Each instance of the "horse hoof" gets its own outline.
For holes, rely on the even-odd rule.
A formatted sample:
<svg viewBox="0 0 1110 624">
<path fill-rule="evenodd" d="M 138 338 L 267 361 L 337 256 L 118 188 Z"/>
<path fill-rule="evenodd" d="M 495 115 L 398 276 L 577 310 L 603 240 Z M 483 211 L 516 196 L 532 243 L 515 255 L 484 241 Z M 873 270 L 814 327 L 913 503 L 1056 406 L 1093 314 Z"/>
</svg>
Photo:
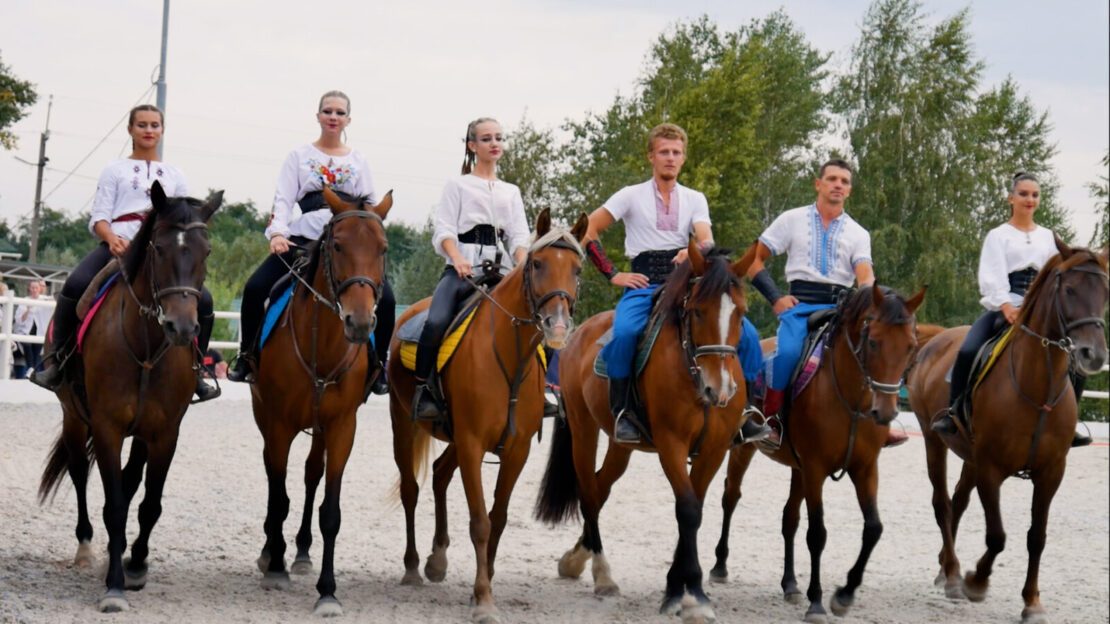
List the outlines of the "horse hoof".
<svg viewBox="0 0 1110 624">
<path fill-rule="evenodd" d="M 807 624 L 828 624 L 828 619 L 826 613 L 816 612 L 810 612 L 805 615 L 804 620 Z"/>
<path fill-rule="evenodd" d="M 711 569 L 709 576 L 709 581 L 712 583 L 723 583 L 727 582 L 728 574 L 727 568 L 723 565 L 718 565 Z"/>
<path fill-rule="evenodd" d="M 419 573 L 416 569 L 406 570 L 406 571 L 401 581 L 401 585 L 406 586 L 420 586 L 423 584 L 423 580 Z"/>
<path fill-rule="evenodd" d="M 831 598 L 829 603 L 830 609 L 834 615 L 841 617 L 845 616 L 850 609 L 854 601 L 851 597 L 841 597 L 841 588 L 838 588 Z"/>
<path fill-rule="evenodd" d="M 123 591 L 118 589 L 113 589 L 107 591 L 98 602 L 98 608 L 101 613 L 114 613 L 128 611 L 130 607 L 129 603 L 125 596 Z"/>
<path fill-rule="evenodd" d="M 496 607 L 490 603 L 486 605 L 478 605 L 472 611 L 471 617 L 473 624 L 502 624 L 502 619 Z"/>
<path fill-rule="evenodd" d="M 987 596 L 989 586 L 988 582 L 984 582 L 981 587 L 974 580 L 974 572 L 968 572 L 963 579 L 962 590 L 967 599 L 973 602 L 982 602 Z"/>
<path fill-rule="evenodd" d="M 433 549 L 433 551 L 427 558 L 424 570 L 424 574 L 430 582 L 439 583 L 445 579 L 447 568 L 447 561 L 445 549 Z"/>
<path fill-rule="evenodd" d="M 138 591 L 143 589 L 147 581 L 147 569 L 145 565 L 141 570 L 133 570 L 127 566 L 125 561 L 124 568 L 124 581 L 126 590 Z"/>
<path fill-rule="evenodd" d="M 672 616 L 679 615 L 683 608 L 683 596 L 673 596 L 665 599 L 660 608 L 659 612 L 661 615 Z"/>
<path fill-rule="evenodd" d="M 1022 624 L 1048 624 L 1049 621 L 1046 612 L 1042 606 L 1038 606 L 1034 607 L 1026 607 L 1022 613 Z"/>
<path fill-rule="evenodd" d="M 263 577 L 260 584 L 263 589 L 270 590 L 287 590 L 290 586 L 290 578 L 287 572 L 266 572 Z"/>
<path fill-rule="evenodd" d="M 960 579 L 956 578 L 950 582 L 946 582 L 944 588 L 946 597 L 951 600 L 956 601 L 962 601 L 968 598 L 964 593 Z"/>
<path fill-rule="evenodd" d="M 256 561 L 257 566 L 260 572 L 266 573 L 268 571 L 271 559 L 269 552 L 264 550 L 261 554 Z"/>
<path fill-rule="evenodd" d="M 90 543 L 87 541 L 83 541 L 79 543 L 74 560 L 74 566 L 78 568 L 87 568 L 92 566 L 95 561 L 95 555 Z"/>
<path fill-rule="evenodd" d="M 789 604 L 793 605 L 797 605 L 801 604 L 803 595 L 800 591 L 794 590 L 796 591 L 789 591 L 784 593 L 784 600 Z"/>
<path fill-rule="evenodd" d="M 343 615 L 343 609 L 340 602 L 333 596 L 321 597 L 315 604 L 313 614 L 319 617 L 335 617 Z"/>
<path fill-rule="evenodd" d="M 680 615 L 683 624 L 712 624 L 716 622 L 715 612 L 709 604 L 695 604 L 689 605 L 683 605 Z"/>
<path fill-rule="evenodd" d="M 597 597 L 607 597 L 618 596 L 620 592 L 619 586 L 615 583 L 610 581 L 609 583 L 600 583 L 595 585 L 594 592 Z"/>
<path fill-rule="evenodd" d="M 313 566 L 310 557 L 306 555 L 307 556 L 297 556 L 290 568 L 290 572 L 295 575 L 304 575 L 311 574 L 313 570 Z"/>
<path fill-rule="evenodd" d="M 568 551 L 560 558 L 558 566 L 558 572 L 560 577 L 577 579 L 581 576 L 590 557 L 590 552 L 581 546 L 578 546 Z"/>
<path fill-rule="evenodd" d="M 943 567 L 938 573 L 934 580 L 934 586 L 939 587 L 943 586 L 947 583 L 947 578 Z"/>
</svg>

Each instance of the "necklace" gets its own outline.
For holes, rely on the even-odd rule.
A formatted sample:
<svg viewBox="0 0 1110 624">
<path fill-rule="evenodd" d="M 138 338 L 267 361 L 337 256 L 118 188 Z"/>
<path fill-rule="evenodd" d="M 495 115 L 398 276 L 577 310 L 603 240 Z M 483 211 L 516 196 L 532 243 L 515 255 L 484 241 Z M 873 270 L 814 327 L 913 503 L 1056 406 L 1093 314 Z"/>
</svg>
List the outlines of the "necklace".
<svg viewBox="0 0 1110 624">
<path fill-rule="evenodd" d="M 1023 228 L 1012 222 L 1010 224 L 1012 227 L 1025 235 L 1025 241 L 1027 245 L 1032 245 L 1031 234 L 1034 230 L 1035 231 L 1037 226 L 1034 223 L 1032 229 L 1027 230 Z"/>
</svg>

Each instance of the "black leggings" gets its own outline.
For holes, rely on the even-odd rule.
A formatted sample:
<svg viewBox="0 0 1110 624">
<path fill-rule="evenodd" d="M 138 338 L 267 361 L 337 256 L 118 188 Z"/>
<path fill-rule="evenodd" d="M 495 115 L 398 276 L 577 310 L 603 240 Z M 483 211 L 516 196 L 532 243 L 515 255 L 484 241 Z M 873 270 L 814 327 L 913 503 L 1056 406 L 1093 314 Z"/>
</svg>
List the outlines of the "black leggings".
<svg viewBox="0 0 1110 624">
<path fill-rule="evenodd" d="M 256 343 L 263 319 L 264 305 L 277 281 L 288 273 L 287 264 L 291 266 L 296 256 L 296 249 L 292 249 L 280 255 L 270 254 L 249 278 L 245 285 L 241 307 L 241 343 L 240 350 L 244 352 L 251 351 Z M 396 314 L 396 301 L 389 281 L 383 281 L 382 296 L 377 307 L 377 324 L 374 331 L 375 351 L 380 362 L 385 362 L 394 327 Z M 294 237 L 290 240 L 297 245 L 305 245 L 309 240 L 301 237 Z"/>
<path fill-rule="evenodd" d="M 971 327 L 958 352 L 953 368 L 950 392 L 950 404 L 954 404 L 957 399 L 964 393 L 973 361 L 981 347 L 1007 323 L 1001 311 L 988 311 L 979 317 Z"/>
<path fill-rule="evenodd" d="M 439 346 L 450 323 L 457 312 L 458 307 L 473 290 L 473 286 L 457 274 L 453 266 L 446 266 L 433 294 L 427 317 L 419 340 L 414 373 L 417 378 L 426 380 L 432 372 Z"/>
</svg>

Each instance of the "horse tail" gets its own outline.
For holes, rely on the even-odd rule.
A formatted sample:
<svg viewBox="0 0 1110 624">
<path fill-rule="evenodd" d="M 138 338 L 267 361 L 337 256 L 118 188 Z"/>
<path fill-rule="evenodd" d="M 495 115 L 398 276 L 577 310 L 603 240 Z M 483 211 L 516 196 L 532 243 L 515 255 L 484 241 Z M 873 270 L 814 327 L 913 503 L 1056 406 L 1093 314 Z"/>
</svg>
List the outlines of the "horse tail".
<svg viewBox="0 0 1110 624">
<path fill-rule="evenodd" d="M 413 475 L 418 483 L 423 483 L 429 470 L 430 462 L 432 436 L 421 427 L 414 427 L 414 436 L 412 444 L 413 455 L 412 460 Z M 394 507 L 401 503 L 401 479 L 400 475 L 393 485 L 387 497 Z"/>
<path fill-rule="evenodd" d="M 52 500 L 60 487 L 68 468 L 71 459 L 68 447 L 65 442 L 65 431 L 63 430 L 58 436 L 48 457 L 45 468 L 41 477 L 38 495 L 40 505 L 46 503 L 48 498 Z M 85 442 L 86 448 L 86 461 L 90 468 L 95 457 L 91 437 L 87 437 Z"/>
<path fill-rule="evenodd" d="M 577 518 L 579 514 L 579 502 L 578 481 L 573 462 L 571 431 L 567 422 L 556 419 L 556 423 L 551 450 L 534 511 L 534 518 L 551 526 L 555 526 Z"/>
</svg>

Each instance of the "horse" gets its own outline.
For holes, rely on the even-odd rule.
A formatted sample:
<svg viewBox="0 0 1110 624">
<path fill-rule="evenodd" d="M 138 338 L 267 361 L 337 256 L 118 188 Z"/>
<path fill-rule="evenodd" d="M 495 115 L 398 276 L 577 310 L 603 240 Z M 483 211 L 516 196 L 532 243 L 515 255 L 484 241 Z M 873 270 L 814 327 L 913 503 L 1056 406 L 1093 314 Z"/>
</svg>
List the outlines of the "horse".
<svg viewBox="0 0 1110 624">
<path fill-rule="evenodd" d="M 864 521 L 861 551 L 844 587 L 838 588 L 830 602 L 831 610 L 840 617 L 849 612 L 868 560 L 883 531 L 877 503 L 879 453 L 887 437 L 889 424 L 897 416 L 897 396 L 901 379 L 916 349 L 915 313 L 925 298 L 924 288 L 908 300 L 877 284 L 856 290 L 839 304 L 835 326 L 828 335 L 823 362 L 817 373 L 790 405 L 783 442 L 777 449 L 760 447 L 770 458 L 791 468 L 789 496 L 783 511 L 782 530 L 785 546 L 784 571 L 781 583 L 785 599 L 793 605 L 802 601 L 794 571 L 794 538 L 799 524 L 802 499 L 806 501 L 809 526 L 806 537 L 811 557 L 811 576 L 807 594 L 810 604 L 804 621 L 822 623 L 828 619 L 822 604 L 820 565 L 827 534 L 823 519 L 822 490 L 827 477 L 839 481 L 846 473 L 854 484 Z M 722 583 L 727 577 L 728 542 L 731 518 L 740 497 L 741 483 L 756 449 L 750 444 L 731 448 L 723 497 L 723 525 L 710 580 Z M 774 338 L 763 341 L 764 352 L 774 349 Z"/>
<path fill-rule="evenodd" d="M 49 455 L 39 487 L 40 504 L 56 493 L 66 472 L 74 484 L 78 503 L 76 566 L 87 567 L 94 560 L 86 495 L 87 476 L 94 460 L 98 465 L 105 493 L 104 520 L 108 537 L 107 591 L 97 602 L 101 612 L 118 612 L 131 608 L 123 590 L 141 590 L 147 582 L 148 539 L 161 513 L 162 492 L 176 448 L 180 424 L 195 389 L 197 360 L 198 306 L 210 251 L 206 224 L 222 202 L 222 191 L 203 202 L 189 198 L 168 198 L 157 181 L 151 187 L 152 208 L 119 264 L 121 282 L 107 292 L 97 314 L 90 320 L 70 374 L 57 391 L 63 410 L 62 430 Z M 138 513 L 140 531 L 127 561 L 121 559 L 126 546 L 125 524 L 132 499 L 141 481 L 146 466 L 146 492 Z M 121 470 L 121 450 L 126 437 L 133 437 L 127 464 Z"/>
<path fill-rule="evenodd" d="M 326 187 L 323 196 L 333 214 L 311 256 L 303 277 L 298 273 L 293 295 L 263 347 L 251 391 L 254 418 L 264 441 L 263 457 L 268 483 L 265 544 L 257 561 L 263 589 L 287 589 L 291 583 L 284 559 L 286 545 L 282 529 L 290 507 L 285 483 L 290 445 L 300 431 L 312 431 L 312 447 L 305 465 L 305 509 L 296 541 L 297 552 L 293 570 L 304 575 L 312 570 L 310 555 L 312 511 L 317 485 L 326 476 L 324 498 L 319 511 L 319 524 L 324 543 L 314 614 L 324 616 L 342 615 L 342 605 L 335 596 L 333 561 L 336 537 L 340 527 L 340 492 L 342 476 L 354 442 L 357 407 L 364 401 L 370 363 L 367 350 L 376 320 L 376 311 L 385 275 L 386 234 L 383 221 L 392 206 L 392 193 L 367 210 L 363 202 L 347 203 Z"/>
<path fill-rule="evenodd" d="M 973 391 L 969 438 L 963 434 L 943 437 L 929 428 L 934 418 L 948 408 L 949 384 L 945 379 L 969 327 L 956 327 L 941 334 L 919 353 L 907 380 L 912 406 L 924 433 L 935 517 L 942 537 L 937 584 L 944 584 L 949 599 L 985 600 L 994 559 L 1004 549 L 1006 538 L 1000 510 L 1000 486 L 1006 478 L 1017 475 L 1033 482 L 1032 519 L 1027 541 L 1029 556 L 1022 615 L 1024 624 L 1047 622 L 1038 587 L 1040 558 L 1046 542 L 1046 529 L 1051 502 L 1063 478 L 1077 417 L 1077 406 L 1067 373 L 1070 365 L 1089 375 L 1097 372 L 1107 360 L 1104 316 L 1108 300 L 1107 251 L 1097 254 L 1085 248 L 1070 248 L 1057 238 L 1058 254 L 1048 261 L 1029 288 L 1007 345 Z M 977 489 L 986 520 L 986 550 L 975 568 L 960 579 L 960 565 L 954 547 L 958 525 L 973 489 Z M 946 475 L 947 449 L 951 449 L 965 461 L 953 498 L 949 499 Z"/>
<path fill-rule="evenodd" d="M 712 249 L 705 256 L 693 241 L 688 248 L 688 261 L 676 267 L 663 286 L 656 310 L 664 315 L 662 328 L 637 384 L 654 445 L 644 440 L 634 449 L 657 453 L 664 472 L 674 490 L 679 537 L 667 579 L 661 613 L 678 614 L 685 591 L 698 603 L 686 610 L 684 617 L 713 619 L 713 609 L 702 587 L 702 574 L 697 553 L 697 536 L 705 493 L 741 423 L 741 414 L 746 394 L 736 350 L 747 305 L 741 279 L 754 257 L 753 253 L 730 265 L 726 251 Z M 579 541 L 559 560 L 558 571 L 561 577 L 578 578 L 592 557 L 595 592 L 599 596 L 617 595 L 620 587 L 612 580 L 599 533 L 599 515 L 615 481 L 624 473 L 634 447 L 615 443 L 606 381 L 592 372 L 599 349 L 598 340 L 612 326 L 614 312 L 605 312 L 587 319 L 560 354 L 560 378 L 567 419 L 562 427 L 557 427 L 535 511 L 536 518 L 553 526 L 577 517 L 579 508 L 585 524 Z M 596 452 L 602 428 L 610 437 L 602 468 L 595 473 Z"/>
<path fill-rule="evenodd" d="M 531 439 L 542 425 L 544 374 L 536 362 L 538 342 L 559 350 L 571 331 L 583 256 L 582 247 L 589 220 L 584 213 L 570 230 L 553 228 L 546 208 L 536 218 L 535 239 L 525 260 L 506 275 L 479 303 L 468 331 L 463 336 L 449 362 L 440 373 L 450 420 L 450 432 L 427 421 L 415 422 L 410 415 L 416 382 L 412 372 L 402 367 L 399 340 L 394 337 L 389 360 L 390 398 L 395 460 L 400 474 L 399 491 L 406 518 L 406 544 L 402 585 L 422 584 L 415 538 L 415 512 L 419 488 L 417 480 L 427 461 L 432 436 L 449 444 L 434 464 L 434 483 L 436 531 L 424 573 L 432 583 L 446 578 L 448 540 L 445 493 L 456 468 L 460 469 L 470 514 L 470 534 L 476 556 L 472 619 L 477 622 L 500 622 L 500 614 L 493 600 L 491 584 L 499 541 L 506 525 L 509 499 L 530 451 Z M 492 511 L 487 512 L 481 476 L 481 462 L 486 452 L 495 452 L 501 459 Z M 426 298 L 406 309 L 397 326 L 430 306 Z M 501 375 L 490 371 L 491 355 L 498 365 Z"/>
</svg>

